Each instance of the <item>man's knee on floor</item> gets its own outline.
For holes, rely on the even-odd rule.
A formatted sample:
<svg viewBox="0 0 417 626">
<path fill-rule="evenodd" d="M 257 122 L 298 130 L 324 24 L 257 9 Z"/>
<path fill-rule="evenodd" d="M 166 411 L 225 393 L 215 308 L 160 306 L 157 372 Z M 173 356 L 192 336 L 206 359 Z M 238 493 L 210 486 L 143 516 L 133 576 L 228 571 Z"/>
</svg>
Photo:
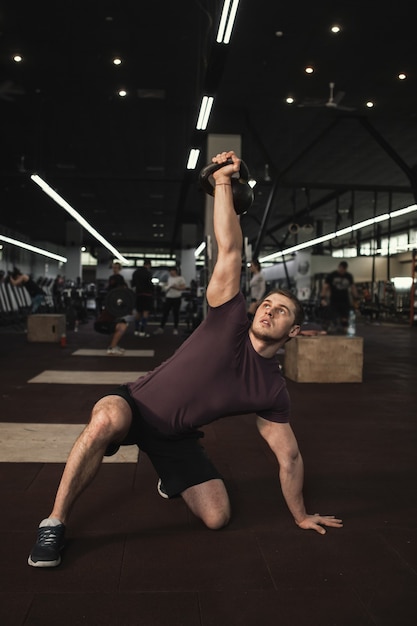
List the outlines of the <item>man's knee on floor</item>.
<svg viewBox="0 0 417 626">
<path fill-rule="evenodd" d="M 202 520 L 207 527 L 211 530 L 219 530 L 226 526 L 229 523 L 231 515 L 229 508 L 228 507 L 223 509 L 212 509 L 208 511 L 205 511 L 202 517 Z"/>
<path fill-rule="evenodd" d="M 222 528 L 228 524 L 231 515 L 229 498 L 224 484 L 222 480 L 216 478 L 193 486 L 187 489 L 181 494 L 184 500 L 190 509 L 209 529 L 218 530 Z"/>
</svg>

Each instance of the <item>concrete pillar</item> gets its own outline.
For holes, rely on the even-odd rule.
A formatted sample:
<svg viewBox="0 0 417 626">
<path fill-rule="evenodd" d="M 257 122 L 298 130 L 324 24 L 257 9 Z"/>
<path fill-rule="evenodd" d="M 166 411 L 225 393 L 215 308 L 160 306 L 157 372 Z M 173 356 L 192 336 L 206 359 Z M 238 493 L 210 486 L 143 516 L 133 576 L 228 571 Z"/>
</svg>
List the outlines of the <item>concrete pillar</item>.
<svg viewBox="0 0 417 626">
<path fill-rule="evenodd" d="M 189 248 L 191 249 L 181 250 L 181 272 L 186 282 L 187 286 L 190 286 L 191 281 L 196 279 L 196 269 L 194 251 L 195 253 L 195 248 Z"/>
<path fill-rule="evenodd" d="M 183 224 L 181 228 L 181 246 L 182 248 L 177 257 L 181 265 L 181 272 L 186 281 L 188 287 L 191 281 L 196 279 L 196 275 L 195 258 L 194 254 L 196 247 L 201 241 L 198 240 L 197 229 L 197 225 L 193 224 Z"/>
<path fill-rule="evenodd" d="M 76 282 L 82 275 L 81 257 L 82 235 L 82 228 L 76 221 L 67 221 L 65 228 L 66 241 L 65 255 L 68 260 L 65 266 L 65 279 Z"/>
<path fill-rule="evenodd" d="M 113 257 L 112 253 L 105 248 L 101 246 L 97 246 L 96 252 L 97 254 L 96 279 L 97 282 L 102 282 L 107 285 L 108 279 L 112 273 L 112 265 Z"/>
</svg>

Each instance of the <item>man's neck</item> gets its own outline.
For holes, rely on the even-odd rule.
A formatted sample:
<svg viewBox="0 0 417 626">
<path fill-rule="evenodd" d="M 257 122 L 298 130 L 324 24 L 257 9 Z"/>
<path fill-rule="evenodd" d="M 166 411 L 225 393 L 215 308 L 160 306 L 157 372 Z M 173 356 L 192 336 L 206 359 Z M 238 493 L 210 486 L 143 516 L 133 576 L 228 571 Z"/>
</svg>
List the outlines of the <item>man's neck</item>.
<svg viewBox="0 0 417 626">
<path fill-rule="evenodd" d="M 249 330 L 249 338 L 255 351 L 263 358 L 270 359 L 274 357 L 279 349 L 286 343 L 286 339 L 282 339 L 274 341 L 266 341 L 255 336 L 251 327 Z"/>
</svg>

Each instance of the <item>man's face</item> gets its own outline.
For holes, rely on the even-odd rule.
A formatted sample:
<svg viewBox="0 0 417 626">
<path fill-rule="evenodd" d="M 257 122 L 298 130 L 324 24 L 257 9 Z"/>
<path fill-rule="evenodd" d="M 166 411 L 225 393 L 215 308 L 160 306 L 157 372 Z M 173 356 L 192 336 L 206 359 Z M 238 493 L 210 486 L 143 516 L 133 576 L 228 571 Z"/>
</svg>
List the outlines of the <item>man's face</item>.
<svg viewBox="0 0 417 626">
<path fill-rule="evenodd" d="M 286 296 L 279 294 L 272 294 L 261 302 L 255 314 L 252 324 L 252 331 L 256 338 L 271 342 L 294 336 L 299 332 L 300 326 L 294 323 L 295 315 L 295 308 L 293 302 Z"/>
</svg>

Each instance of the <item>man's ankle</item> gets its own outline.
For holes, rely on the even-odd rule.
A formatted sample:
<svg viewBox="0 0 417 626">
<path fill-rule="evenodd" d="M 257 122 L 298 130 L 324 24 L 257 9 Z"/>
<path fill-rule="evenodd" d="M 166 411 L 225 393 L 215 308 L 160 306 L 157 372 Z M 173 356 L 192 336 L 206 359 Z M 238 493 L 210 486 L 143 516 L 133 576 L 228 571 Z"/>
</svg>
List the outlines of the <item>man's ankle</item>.
<svg viewBox="0 0 417 626">
<path fill-rule="evenodd" d="M 64 516 L 62 516 L 58 517 L 58 516 L 52 513 L 51 515 L 46 518 L 50 523 L 51 526 L 56 526 L 60 524 L 64 524 Z"/>
</svg>

